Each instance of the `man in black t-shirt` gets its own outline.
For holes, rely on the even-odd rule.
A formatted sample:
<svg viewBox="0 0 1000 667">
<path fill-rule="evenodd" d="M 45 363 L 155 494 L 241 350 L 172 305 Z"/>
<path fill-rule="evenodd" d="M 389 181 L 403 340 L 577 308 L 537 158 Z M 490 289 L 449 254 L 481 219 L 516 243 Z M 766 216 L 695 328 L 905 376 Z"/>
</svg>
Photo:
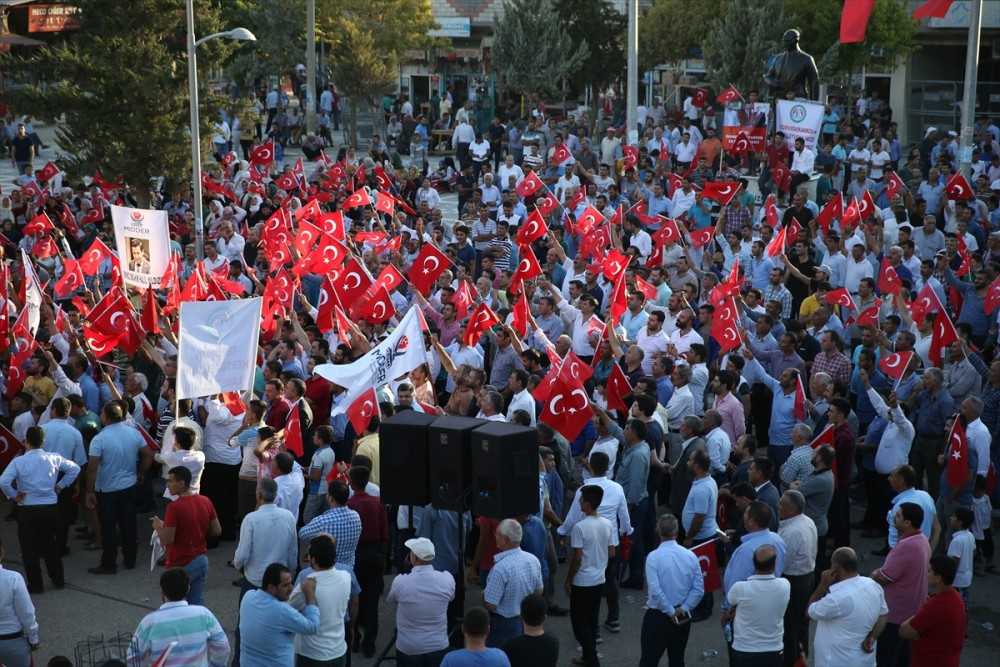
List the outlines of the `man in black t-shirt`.
<svg viewBox="0 0 1000 667">
<path fill-rule="evenodd" d="M 25 168 L 31 166 L 31 163 L 35 156 L 35 150 L 33 142 L 26 132 L 26 126 L 23 124 L 19 124 L 17 134 L 11 141 L 12 153 L 12 162 L 16 168 L 18 175 L 24 173 Z"/>
<path fill-rule="evenodd" d="M 523 598 L 520 607 L 520 615 L 524 628 L 524 634 L 505 641 L 501 647 L 508 657 L 511 664 L 520 667 L 556 667 L 559 655 L 559 641 L 555 636 L 544 632 L 544 624 L 547 618 L 547 603 L 542 595 L 532 594 Z"/>
</svg>

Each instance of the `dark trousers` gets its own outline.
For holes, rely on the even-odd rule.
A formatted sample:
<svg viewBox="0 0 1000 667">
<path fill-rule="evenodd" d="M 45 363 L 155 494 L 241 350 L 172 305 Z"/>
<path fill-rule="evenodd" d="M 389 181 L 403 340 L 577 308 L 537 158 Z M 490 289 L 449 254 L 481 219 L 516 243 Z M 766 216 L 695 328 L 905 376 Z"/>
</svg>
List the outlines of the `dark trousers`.
<svg viewBox="0 0 1000 667">
<path fill-rule="evenodd" d="M 784 666 L 793 667 L 799 655 L 799 647 L 808 654 L 809 630 L 809 620 L 807 616 L 808 602 L 814 588 L 815 577 L 813 572 L 801 575 L 782 575 L 790 584 L 790 596 L 784 617 Z"/>
<path fill-rule="evenodd" d="M 848 489 L 842 486 L 834 491 L 828 512 L 829 534 L 834 539 L 834 548 L 850 547 L 850 510 Z"/>
<path fill-rule="evenodd" d="M 826 546 L 828 534 L 818 535 L 817 542 L 817 553 L 814 574 L 814 581 L 819 581 L 823 571 L 830 568 L 830 561 L 827 552 Z"/>
<path fill-rule="evenodd" d="M 219 463 L 206 463 L 202 477 L 200 493 L 210 499 L 216 511 L 222 530 L 221 534 L 218 538 L 207 537 L 209 547 L 218 546 L 219 540 L 233 541 L 237 538 L 236 526 L 239 490 L 238 481 L 238 472 L 241 464 L 230 465 Z"/>
<path fill-rule="evenodd" d="M 684 655 L 691 629 L 691 624 L 676 625 L 667 614 L 655 609 L 650 609 L 645 612 L 642 624 L 640 641 L 641 645 L 641 654 L 639 667 L 657 667 L 664 652 L 667 653 L 669 667 L 684 667 Z"/>
<path fill-rule="evenodd" d="M 468 153 L 470 144 L 465 142 L 459 142 L 456 146 L 456 160 L 459 164 L 460 171 L 469 160 L 469 155 Z"/>
<path fill-rule="evenodd" d="M 917 475 L 917 483 L 916 488 L 926 490 L 933 499 L 937 500 L 940 489 L 940 477 L 943 467 L 937 463 L 937 458 L 942 452 L 944 444 L 944 436 L 931 436 L 917 435 L 910 453 L 910 463 Z M 926 486 L 922 480 L 926 471 L 927 481 Z"/>
<path fill-rule="evenodd" d="M 56 535 L 56 541 L 61 555 L 68 542 L 69 527 L 76 522 L 78 514 L 78 510 L 74 502 L 73 494 L 76 488 L 75 483 L 71 487 L 63 489 L 58 496 L 57 503 L 57 509 L 59 520 Z"/>
<path fill-rule="evenodd" d="M 370 542 L 358 546 L 355 558 L 354 571 L 360 585 L 358 618 L 355 627 L 355 634 L 361 641 L 362 647 L 374 650 L 379 628 L 378 617 L 378 605 L 383 586 L 384 562 L 382 554 L 382 542 Z"/>
<path fill-rule="evenodd" d="M 444 649 L 437 651 L 416 655 L 408 655 L 397 649 L 396 654 L 396 663 L 398 667 L 439 667 L 448 649 Z"/>
<path fill-rule="evenodd" d="M 596 642 L 601 594 L 603 590 L 603 584 L 592 586 L 571 586 L 570 601 L 570 618 L 573 632 L 576 639 L 581 644 L 583 659 L 592 667 L 599 667 L 599 659 L 597 655 Z"/>
<path fill-rule="evenodd" d="M 876 648 L 877 667 L 908 667 L 910 663 L 910 642 L 899 636 L 899 624 L 887 623 L 883 632 L 879 637 Z"/>
<path fill-rule="evenodd" d="M 629 510 L 630 522 L 634 528 L 632 536 L 634 542 L 630 550 L 628 563 L 629 569 L 628 584 L 640 587 L 644 584 L 645 541 L 642 527 L 645 521 L 646 514 L 649 510 L 649 501 L 648 496 L 636 504 Z"/>
<path fill-rule="evenodd" d="M 774 486 L 779 489 L 781 488 L 780 471 L 781 466 L 788 460 L 792 451 L 792 446 L 780 446 L 770 445 L 767 450 L 766 456 L 773 462 L 773 467 L 771 481 Z"/>
<path fill-rule="evenodd" d="M 101 566 L 113 569 L 117 568 L 117 555 L 120 530 L 123 559 L 125 567 L 135 567 L 137 553 L 137 535 L 135 493 L 135 486 L 118 491 L 96 493 L 103 548 L 101 559 Z"/>
<path fill-rule="evenodd" d="M 616 550 L 615 557 L 608 560 L 608 564 L 605 573 L 605 583 L 603 589 L 603 594 L 607 602 L 608 609 L 606 619 L 607 622 L 618 622 L 620 617 L 620 592 L 619 585 L 621 548 L 619 546 Z"/>
<path fill-rule="evenodd" d="M 24 561 L 27 585 L 31 592 L 42 592 L 43 583 L 40 560 L 44 558 L 49 577 L 56 586 L 62 586 L 64 582 L 64 574 L 60 548 L 57 541 L 57 533 L 60 521 L 56 503 L 51 505 L 22 505 L 18 507 L 17 518 L 17 527 L 18 537 Z"/>
<path fill-rule="evenodd" d="M 238 613 L 233 648 L 233 659 L 230 667 L 240 667 L 240 642 L 239 615 Z M 243 599 L 247 592 L 260 588 L 247 580 L 245 576 L 240 578 L 240 590 L 237 608 L 238 612 Z"/>
<path fill-rule="evenodd" d="M 751 413 L 752 421 L 755 426 L 755 432 L 758 450 L 769 445 L 768 433 L 771 420 L 771 408 L 773 397 L 771 390 L 759 383 L 755 383 L 751 389 Z"/>
<path fill-rule="evenodd" d="M 346 661 L 351 651 L 348 651 L 347 653 L 331 660 L 319 660 L 296 654 L 295 661 L 296 667 L 343 667 L 347 664 Z"/>
<path fill-rule="evenodd" d="M 731 667 L 777 667 L 782 664 L 782 651 L 758 652 L 745 652 L 733 650 L 731 653 L 732 660 Z"/>
</svg>

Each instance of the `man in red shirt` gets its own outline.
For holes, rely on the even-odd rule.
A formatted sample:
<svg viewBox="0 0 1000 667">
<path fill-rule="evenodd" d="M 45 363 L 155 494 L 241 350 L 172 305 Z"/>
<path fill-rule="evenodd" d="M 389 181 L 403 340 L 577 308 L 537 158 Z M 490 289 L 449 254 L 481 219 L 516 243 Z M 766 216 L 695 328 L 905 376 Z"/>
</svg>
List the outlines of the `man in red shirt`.
<svg viewBox="0 0 1000 667">
<path fill-rule="evenodd" d="M 284 383 L 279 379 L 273 379 L 266 382 L 264 395 L 267 405 L 264 417 L 265 424 L 276 431 L 280 431 L 284 429 L 290 410 L 291 406 L 284 396 Z"/>
<path fill-rule="evenodd" d="M 189 574 L 190 587 L 186 600 L 190 605 L 204 605 L 204 591 L 209 567 L 206 536 L 218 537 L 221 533 L 221 525 L 213 505 L 207 497 L 192 492 L 190 488 L 192 477 L 190 469 L 184 466 L 178 466 L 168 470 L 167 487 L 170 493 L 179 497 L 169 504 L 164 519 L 154 516 L 152 524 L 162 545 L 166 547 L 166 568 L 181 567 Z"/>
<path fill-rule="evenodd" d="M 362 466 L 353 466 L 348 472 L 353 493 L 346 506 L 357 513 L 361 520 L 361 532 L 356 553 L 354 571 L 360 585 L 358 621 L 355 625 L 355 638 L 351 640 L 354 647 L 359 645 L 366 658 L 374 654 L 379 623 L 378 618 L 379 597 L 383 588 L 383 570 L 388 546 L 388 523 L 385 509 L 378 497 L 369 495 L 365 490 L 370 478 L 370 470 Z"/>
<path fill-rule="evenodd" d="M 927 573 L 927 578 L 932 594 L 915 614 L 902 623 L 898 632 L 902 639 L 910 641 L 911 652 L 910 663 L 912 667 L 959 667 L 967 621 L 962 597 L 952 586 L 957 572 L 957 563 L 949 556 L 941 554 L 931 557 Z"/>
<path fill-rule="evenodd" d="M 789 163 L 790 152 L 784 142 L 785 137 L 783 132 L 776 132 L 772 138 L 772 143 L 767 146 L 765 150 L 767 161 L 767 167 L 761 175 L 760 182 L 760 188 L 762 196 L 765 197 L 773 190 L 779 190 L 779 184 L 775 183 L 772 176 L 774 168 L 779 164 L 788 167 Z"/>
</svg>

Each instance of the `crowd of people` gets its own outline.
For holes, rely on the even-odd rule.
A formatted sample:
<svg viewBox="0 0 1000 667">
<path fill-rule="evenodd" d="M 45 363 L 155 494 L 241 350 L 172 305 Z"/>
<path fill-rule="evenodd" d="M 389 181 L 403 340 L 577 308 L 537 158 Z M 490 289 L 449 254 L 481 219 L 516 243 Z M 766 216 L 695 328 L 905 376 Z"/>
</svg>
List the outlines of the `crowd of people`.
<svg viewBox="0 0 1000 667">
<path fill-rule="evenodd" d="M 24 125 L 3 145 L 20 176 L 0 207 L 4 264 L 0 297 L 4 431 L 24 448 L 0 475 L 0 489 L 11 499 L 25 575 L 0 569 L 0 662 L 28 666 L 42 635 L 29 597 L 46 589 L 64 587 L 63 556 L 94 552 L 94 578 L 137 566 L 137 515 L 152 513 L 163 603 L 136 627 L 130 658 L 167 665 L 347 665 L 355 652 L 371 658 L 380 647 L 380 600 L 395 604 L 396 662 L 401 665 L 552 665 L 572 651 L 544 629 L 549 617 L 568 616 L 581 650 L 572 663 L 597 667 L 602 634 L 627 633 L 640 641 L 640 665 L 682 664 L 693 623 L 719 621 L 732 665 L 794 665 L 804 654 L 814 665 L 959 665 L 974 577 L 994 575 L 992 516 L 994 433 L 1000 433 L 1000 359 L 995 359 L 1000 297 L 1000 133 L 988 117 L 977 123 L 974 184 L 959 181 L 955 137 L 931 127 L 914 151 L 903 154 L 890 115 L 871 106 L 846 130 L 835 102 L 818 151 L 773 132 L 760 152 L 724 150 L 711 111 L 688 100 L 681 108 L 645 108 L 638 146 L 625 145 L 613 125 L 598 140 L 585 122 L 548 116 L 542 104 L 527 117 L 453 134 L 454 179 L 429 176 L 374 136 L 369 153 L 316 151 L 294 165 L 259 157 L 268 138 L 255 136 L 239 158 L 224 132 L 214 141 L 219 161 L 202 180 L 209 198 L 204 211 L 192 211 L 188 188 L 152 181 L 147 192 L 129 184 L 65 173 L 58 161 L 42 166 Z M 495 517 L 381 503 L 379 434 L 381 422 L 405 410 L 509 422 L 538 430 L 539 504 L 535 514 Z M 247 394 L 177 399 L 179 301 L 252 297 L 265 300 L 254 385 Z M 424 314 L 426 362 L 376 388 L 379 413 L 357 420 L 339 387 L 315 369 L 363 360 L 413 308 Z M 148 294 L 123 286 L 108 205 L 146 203 L 169 215 L 172 255 L 167 288 Z M 238 631 L 232 644 L 205 603 L 209 548 L 232 549 L 239 599 L 211 603 L 239 605 Z M 141 330 L 110 345 L 94 332 L 95 313 L 119 294 Z M 619 596 L 622 588 L 648 593 L 641 627 L 622 627 Z M 883 565 L 867 576 L 859 572 L 858 536 L 883 539 Z M 764 107 L 753 92 L 724 111 L 741 123 Z M 204 261 L 192 241 L 196 214 L 205 221 Z M 570 388 L 582 395 L 582 416 L 564 406 Z M 109 248 L 70 284 L 86 253 Z"/>
</svg>

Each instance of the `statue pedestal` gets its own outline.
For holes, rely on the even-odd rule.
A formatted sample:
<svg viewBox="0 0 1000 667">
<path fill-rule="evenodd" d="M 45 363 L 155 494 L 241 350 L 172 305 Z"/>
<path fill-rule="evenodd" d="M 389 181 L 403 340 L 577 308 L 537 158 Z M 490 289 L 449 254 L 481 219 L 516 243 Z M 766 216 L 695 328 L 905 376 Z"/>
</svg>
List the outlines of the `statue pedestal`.
<svg viewBox="0 0 1000 667">
<path fill-rule="evenodd" d="M 747 191 L 755 197 L 755 207 L 763 206 L 764 200 L 761 194 L 758 182 L 758 176 L 746 175 L 747 185 Z M 808 189 L 809 197 L 810 201 L 816 201 L 816 196 L 817 182 L 821 175 L 820 173 L 813 173 L 808 181 L 800 184 Z"/>
</svg>

